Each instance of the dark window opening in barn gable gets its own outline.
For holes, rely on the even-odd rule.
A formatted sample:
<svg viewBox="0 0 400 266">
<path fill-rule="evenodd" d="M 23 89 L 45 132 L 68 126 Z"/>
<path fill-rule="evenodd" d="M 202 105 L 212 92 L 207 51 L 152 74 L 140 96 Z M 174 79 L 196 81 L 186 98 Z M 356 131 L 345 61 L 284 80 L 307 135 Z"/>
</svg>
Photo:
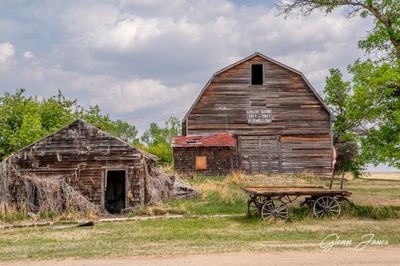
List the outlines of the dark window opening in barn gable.
<svg viewBox="0 0 400 266">
<path fill-rule="evenodd" d="M 261 64 L 253 64 L 251 70 L 251 84 L 254 85 L 262 85 L 263 83 L 263 65 Z"/>
<path fill-rule="evenodd" d="M 126 173 L 124 170 L 109 170 L 108 169 L 106 179 L 105 206 L 106 210 L 110 213 L 120 213 L 125 207 L 125 199 L 126 195 L 125 191 Z"/>
</svg>

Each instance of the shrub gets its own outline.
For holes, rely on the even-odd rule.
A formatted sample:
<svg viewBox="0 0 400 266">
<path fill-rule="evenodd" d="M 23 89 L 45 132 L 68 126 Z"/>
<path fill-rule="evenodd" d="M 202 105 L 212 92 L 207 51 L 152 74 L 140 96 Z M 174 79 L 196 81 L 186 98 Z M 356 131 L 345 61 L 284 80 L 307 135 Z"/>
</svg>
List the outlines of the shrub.
<svg viewBox="0 0 400 266">
<path fill-rule="evenodd" d="M 145 150 L 146 151 L 158 157 L 162 163 L 172 163 L 172 148 L 170 144 L 161 142 L 154 145 L 150 145 L 144 148 Z"/>
</svg>

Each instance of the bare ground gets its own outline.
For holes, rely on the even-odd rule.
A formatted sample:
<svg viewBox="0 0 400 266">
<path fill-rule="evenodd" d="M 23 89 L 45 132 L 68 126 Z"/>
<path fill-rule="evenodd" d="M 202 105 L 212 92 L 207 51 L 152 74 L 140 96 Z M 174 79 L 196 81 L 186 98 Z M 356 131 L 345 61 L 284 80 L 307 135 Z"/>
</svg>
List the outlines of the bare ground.
<svg viewBox="0 0 400 266">
<path fill-rule="evenodd" d="M 367 248 L 358 252 L 353 249 L 341 250 L 333 250 L 326 252 L 321 250 L 307 251 L 282 251 L 259 253 L 230 253 L 184 256 L 148 257 L 115 258 L 83 259 L 75 260 L 71 259 L 65 260 L 27 261 L 0 263 L 0 266 L 4 265 L 19 266 L 25 265 L 30 266 L 85 266 L 94 265 L 98 266 L 113 265 L 172 265 L 176 266 L 199 265 L 222 265 L 220 266 L 250 265 L 254 266 L 261 265 L 349 265 L 400 265 L 400 248 L 383 247 L 381 248 Z"/>
</svg>

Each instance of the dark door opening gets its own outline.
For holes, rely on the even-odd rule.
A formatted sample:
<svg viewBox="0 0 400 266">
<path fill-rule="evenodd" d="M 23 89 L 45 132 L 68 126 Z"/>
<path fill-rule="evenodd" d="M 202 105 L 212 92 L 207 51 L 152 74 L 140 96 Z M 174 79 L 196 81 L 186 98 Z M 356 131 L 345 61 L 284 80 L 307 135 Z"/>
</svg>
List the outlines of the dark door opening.
<svg viewBox="0 0 400 266">
<path fill-rule="evenodd" d="M 105 197 L 105 206 L 106 210 L 110 213 L 120 213 L 125 207 L 125 199 L 126 195 L 125 188 L 125 178 L 126 178 L 124 170 L 107 170 L 107 177 Z"/>
</svg>

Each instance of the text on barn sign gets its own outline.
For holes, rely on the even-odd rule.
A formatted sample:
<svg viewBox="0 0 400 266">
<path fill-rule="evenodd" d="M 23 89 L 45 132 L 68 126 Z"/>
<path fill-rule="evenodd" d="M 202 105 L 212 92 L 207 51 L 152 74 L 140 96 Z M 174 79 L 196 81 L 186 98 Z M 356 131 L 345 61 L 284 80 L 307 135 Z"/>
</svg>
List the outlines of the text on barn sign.
<svg viewBox="0 0 400 266">
<path fill-rule="evenodd" d="M 246 115 L 247 123 L 250 124 L 270 124 L 272 121 L 272 110 L 270 109 L 252 109 L 250 110 L 246 110 Z"/>
</svg>

